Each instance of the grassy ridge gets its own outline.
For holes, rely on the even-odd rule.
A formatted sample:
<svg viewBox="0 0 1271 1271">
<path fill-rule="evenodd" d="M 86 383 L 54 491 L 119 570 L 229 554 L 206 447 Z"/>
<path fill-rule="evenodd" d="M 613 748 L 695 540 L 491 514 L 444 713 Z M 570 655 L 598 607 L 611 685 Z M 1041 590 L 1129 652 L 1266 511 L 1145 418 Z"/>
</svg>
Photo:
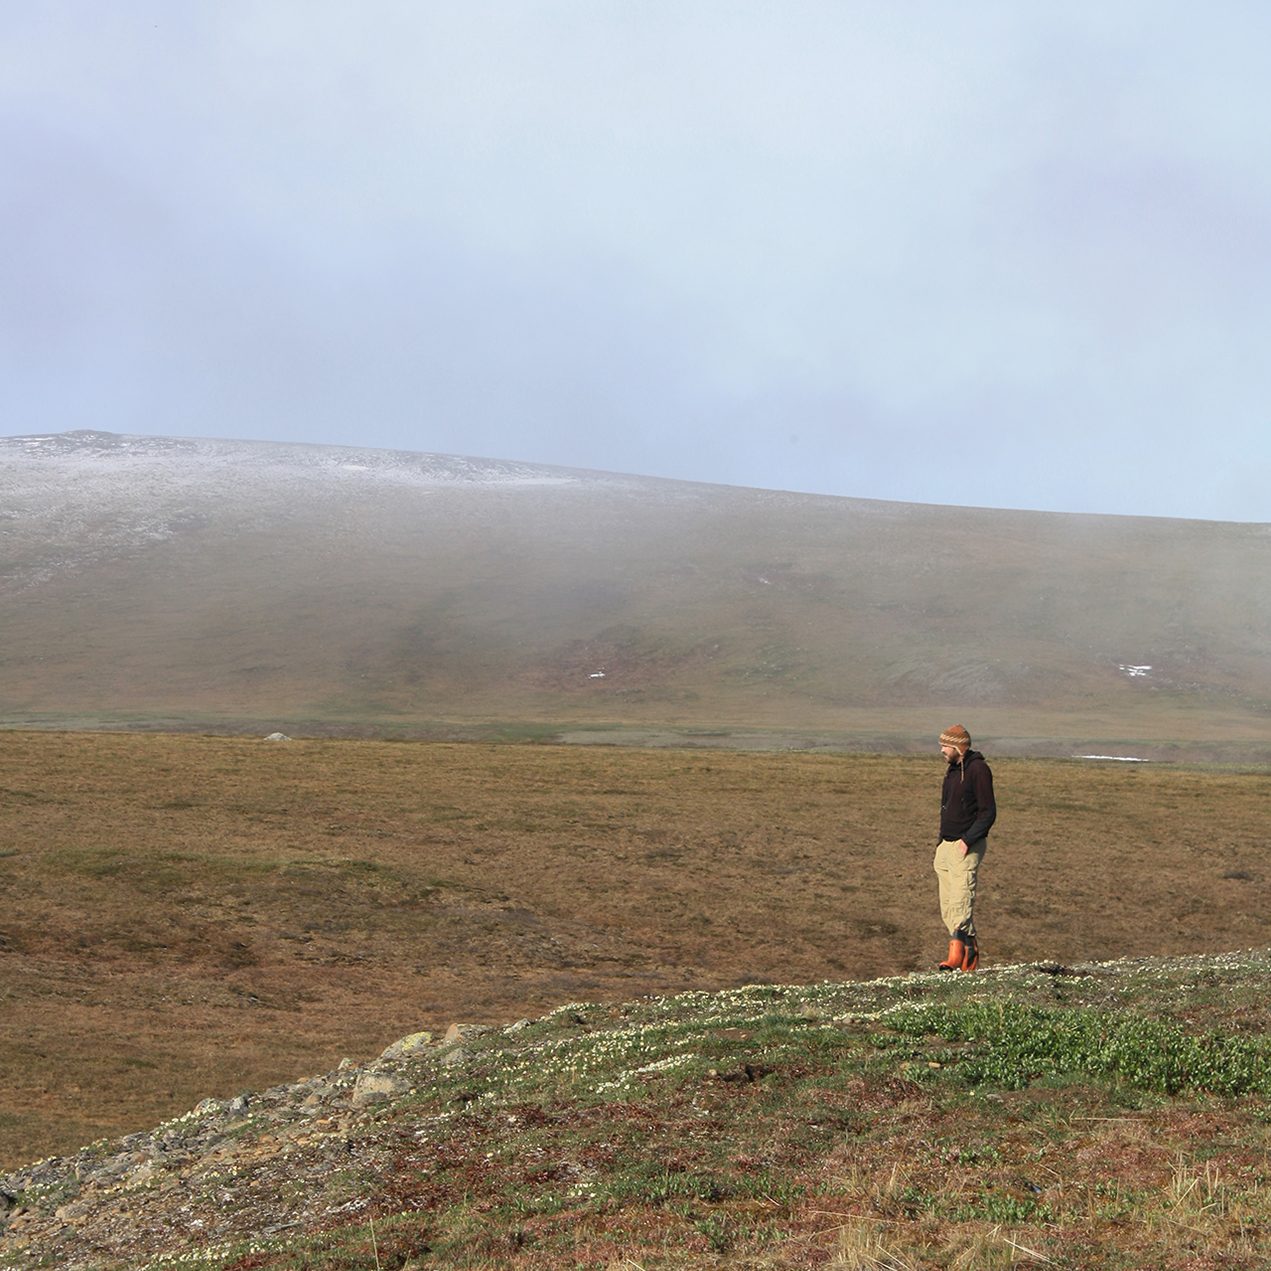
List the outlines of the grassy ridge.
<svg viewBox="0 0 1271 1271">
<path fill-rule="evenodd" d="M 980 976 L 913 975 L 863 983 L 744 987 L 607 1004 L 569 1003 L 543 1017 L 415 1054 L 400 1064 L 412 1088 L 386 1104 L 285 1129 L 248 1121 L 235 1147 L 129 1190 L 126 1217 L 111 1190 L 79 1199 L 79 1221 L 54 1258 L 97 1249 L 95 1266 L 333 1271 L 370 1267 L 829 1267 L 899 1271 L 1039 1266 L 1176 1271 L 1263 1266 L 1271 1255 L 1271 1054 L 1265 986 L 1271 950 L 1221 956 L 1005 967 Z M 0 1266 L 46 1265 L 13 1241 Z M 25 1199 L 51 1211 L 59 1200 Z"/>
</svg>

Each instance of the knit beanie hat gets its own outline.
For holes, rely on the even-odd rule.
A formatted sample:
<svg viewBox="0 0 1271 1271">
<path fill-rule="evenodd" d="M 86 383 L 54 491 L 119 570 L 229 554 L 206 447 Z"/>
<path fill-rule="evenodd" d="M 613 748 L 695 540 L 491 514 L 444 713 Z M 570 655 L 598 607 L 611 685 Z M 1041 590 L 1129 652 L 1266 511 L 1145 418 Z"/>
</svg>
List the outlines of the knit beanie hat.
<svg viewBox="0 0 1271 1271">
<path fill-rule="evenodd" d="M 970 748 L 971 738 L 965 727 L 955 724 L 941 733 L 939 741 L 942 746 L 952 746 L 963 752 Z"/>
</svg>

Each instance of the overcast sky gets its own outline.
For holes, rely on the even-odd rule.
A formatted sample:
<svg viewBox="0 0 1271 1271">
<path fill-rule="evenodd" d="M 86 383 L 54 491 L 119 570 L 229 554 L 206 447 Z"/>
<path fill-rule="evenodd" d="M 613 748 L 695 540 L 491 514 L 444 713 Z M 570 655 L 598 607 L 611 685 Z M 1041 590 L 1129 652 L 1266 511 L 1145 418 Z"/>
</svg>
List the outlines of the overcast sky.
<svg viewBox="0 0 1271 1271">
<path fill-rule="evenodd" d="M 0 433 L 78 429 L 367 445 L 525 460 L 733 484 L 932 503 L 1271 522 L 1271 7 L 1262 0 L 938 0 L 0 0 Z"/>
</svg>

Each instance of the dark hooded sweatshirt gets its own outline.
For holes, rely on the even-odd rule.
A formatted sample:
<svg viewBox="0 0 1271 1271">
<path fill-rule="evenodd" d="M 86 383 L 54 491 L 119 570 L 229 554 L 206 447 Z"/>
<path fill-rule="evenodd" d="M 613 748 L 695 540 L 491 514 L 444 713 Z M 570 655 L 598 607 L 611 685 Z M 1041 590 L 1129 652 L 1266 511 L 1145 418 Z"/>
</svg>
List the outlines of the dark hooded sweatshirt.
<svg viewBox="0 0 1271 1271">
<path fill-rule="evenodd" d="M 962 840 L 971 845 L 984 838 L 995 821 L 996 810 L 991 769 L 980 752 L 968 750 L 959 758 L 949 763 L 942 790 L 940 822 L 940 836 L 942 840 Z"/>
</svg>

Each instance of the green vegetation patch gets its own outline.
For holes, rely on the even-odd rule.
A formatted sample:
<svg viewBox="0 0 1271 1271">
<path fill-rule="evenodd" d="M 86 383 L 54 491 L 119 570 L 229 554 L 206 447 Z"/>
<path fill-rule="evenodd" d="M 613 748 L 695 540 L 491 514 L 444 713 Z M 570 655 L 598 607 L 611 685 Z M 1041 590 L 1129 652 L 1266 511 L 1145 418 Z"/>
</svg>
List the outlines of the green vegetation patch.
<svg viewBox="0 0 1271 1271">
<path fill-rule="evenodd" d="M 986 1002 L 903 1004 L 886 1016 L 887 1029 L 899 1038 L 937 1037 L 966 1047 L 952 1056 L 966 1081 L 1019 1089 L 1041 1077 L 1059 1075 L 1114 1077 L 1140 1088 L 1172 1095 L 1187 1089 L 1231 1096 L 1246 1094 L 1271 1095 L 1271 1045 L 1264 1039 L 1226 1035 L 1215 1031 L 1193 1036 L 1169 1021 L 1094 1009 L 1052 1008 L 1006 1001 Z"/>
</svg>

